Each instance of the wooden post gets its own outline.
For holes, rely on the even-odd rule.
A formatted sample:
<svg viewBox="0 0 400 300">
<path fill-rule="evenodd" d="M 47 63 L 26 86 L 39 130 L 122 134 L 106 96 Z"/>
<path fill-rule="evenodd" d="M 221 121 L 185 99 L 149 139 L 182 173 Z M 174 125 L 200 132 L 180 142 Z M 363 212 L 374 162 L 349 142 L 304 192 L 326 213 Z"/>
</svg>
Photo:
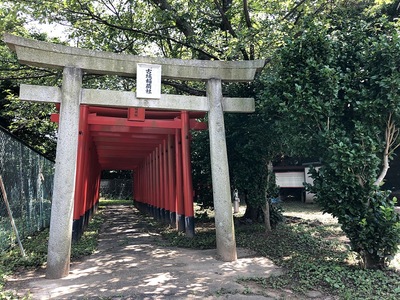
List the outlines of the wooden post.
<svg viewBox="0 0 400 300">
<path fill-rule="evenodd" d="M 175 192 L 174 163 L 174 158 L 173 154 L 174 149 L 173 144 L 173 137 L 172 135 L 168 135 L 168 182 L 169 190 L 168 201 L 168 205 L 170 212 L 170 216 L 169 223 L 173 226 L 175 226 L 176 222 L 176 209 L 174 205 Z"/>
<path fill-rule="evenodd" d="M 90 134 L 87 130 L 87 116 L 89 107 L 86 105 L 81 105 L 80 110 L 79 134 L 78 141 L 77 161 L 76 174 L 76 186 L 74 200 L 74 206 L 73 229 L 72 238 L 74 241 L 78 241 L 83 232 L 84 228 L 83 224 L 84 224 L 85 205 L 86 195 L 85 182 L 84 178 L 87 176 L 85 170 L 86 161 L 87 141 L 87 136 Z"/>
<path fill-rule="evenodd" d="M 165 223 L 169 223 L 169 212 L 170 214 L 168 203 L 169 192 L 168 179 L 168 167 L 167 162 L 168 158 L 167 149 L 167 141 L 165 138 L 162 145 L 163 159 L 162 163 L 163 167 L 163 216 L 163 220 Z"/>
<path fill-rule="evenodd" d="M 190 146 L 189 133 L 189 113 L 186 111 L 181 112 L 182 126 L 181 134 L 182 138 L 181 140 L 182 144 L 182 157 L 183 191 L 184 206 L 185 216 L 185 233 L 187 237 L 194 237 L 195 233 L 194 222 L 193 194 L 192 180 L 191 169 Z"/>
<path fill-rule="evenodd" d="M 158 219 L 160 219 L 160 198 L 162 193 L 161 189 L 160 170 L 160 154 L 159 147 L 157 147 L 155 151 L 156 151 L 155 157 L 156 171 L 156 190 L 157 192 L 155 202 L 156 203 L 155 208 L 155 214 L 154 216 Z"/>
<path fill-rule="evenodd" d="M 12 227 L 16 236 L 17 241 L 20 248 L 21 254 L 24 258 L 26 255 L 23 246 L 20 239 L 18 230 L 15 224 L 9 204 L 6 191 L 4 185 L 1 174 L 0 176 L 0 186 L 4 202 L 5 202 L 6 207 L 10 220 Z"/>
<path fill-rule="evenodd" d="M 185 223 L 184 208 L 183 199 L 182 176 L 182 166 L 181 143 L 181 130 L 176 128 L 175 139 L 175 161 L 176 183 L 175 181 L 176 187 L 175 203 L 176 207 L 176 226 L 179 232 L 185 232 Z"/>
</svg>

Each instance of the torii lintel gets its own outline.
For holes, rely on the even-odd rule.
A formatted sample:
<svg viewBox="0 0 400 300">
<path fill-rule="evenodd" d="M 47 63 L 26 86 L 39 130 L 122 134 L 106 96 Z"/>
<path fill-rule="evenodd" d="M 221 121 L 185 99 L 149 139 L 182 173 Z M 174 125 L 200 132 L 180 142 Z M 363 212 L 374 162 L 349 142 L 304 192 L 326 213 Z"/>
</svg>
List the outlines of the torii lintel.
<svg viewBox="0 0 400 300">
<path fill-rule="evenodd" d="M 9 47 L 17 53 L 18 58 L 21 63 L 35 66 L 61 69 L 67 66 L 81 69 L 85 72 L 95 74 L 108 74 L 132 77 L 136 75 L 136 63 L 142 63 L 157 64 L 162 66 L 162 77 L 168 79 L 191 80 L 200 81 L 215 78 L 225 81 L 236 82 L 244 82 L 253 80 L 256 72 L 262 69 L 265 64 L 265 60 L 240 61 L 214 61 L 174 59 L 158 57 L 148 57 L 125 54 L 121 54 L 83 49 L 29 39 L 5 33 L 2 40 L 7 43 Z"/>
<path fill-rule="evenodd" d="M 150 99 L 140 99 L 136 97 L 135 93 L 126 91 L 103 90 L 89 89 L 82 89 L 80 103 L 83 104 L 97 106 L 120 107 L 140 107 L 152 109 L 167 110 L 208 111 L 209 107 L 207 97 L 197 96 L 178 95 L 162 94 L 160 99 L 156 100 Z M 20 89 L 20 100 L 39 102 L 44 102 L 61 103 L 61 88 L 57 87 L 41 86 L 21 84 Z M 255 111 L 254 98 L 238 98 L 222 97 L 222 104 L 224 112 L 235 112 L 250 113 Z"/>
</svg>

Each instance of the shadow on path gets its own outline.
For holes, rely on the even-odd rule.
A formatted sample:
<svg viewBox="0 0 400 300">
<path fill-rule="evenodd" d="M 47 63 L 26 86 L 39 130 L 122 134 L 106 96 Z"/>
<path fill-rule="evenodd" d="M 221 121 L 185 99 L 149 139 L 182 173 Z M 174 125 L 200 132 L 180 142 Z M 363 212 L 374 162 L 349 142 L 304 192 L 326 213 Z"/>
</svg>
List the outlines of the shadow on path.
<svg viewBox="0 0 400 300">
<path fill-rule="evenodd" d="M 9 280 L 7 289 L 16 291 L 20 294 L 30 293 L 33 299 L 216 299 L 269 299 L 259 295 L 244 295 L 245 287 L 235 281 L 239 278 L 258 276 L 266 277 L 274 273 L 280 274 L 280 269 L 265 257 L 255 257 L 253 253 L 247 250 L 238 248 L 238 260 L 234 262 L 223 262 L 216 259 L 216 250 L 193 250 L 161 246 L 162 238 L 156 233 L 150 231 L 144 218 L 135 208 L 126 206 L 111 206 L 104 210 L 105 220 L 100 234 L 98 252 L 81 261 L 72 264 L 70 273 L 66 278 L 55 280 L 45 279 L 43 270 L 29 274 L 24 274 Z"/>
</svg>

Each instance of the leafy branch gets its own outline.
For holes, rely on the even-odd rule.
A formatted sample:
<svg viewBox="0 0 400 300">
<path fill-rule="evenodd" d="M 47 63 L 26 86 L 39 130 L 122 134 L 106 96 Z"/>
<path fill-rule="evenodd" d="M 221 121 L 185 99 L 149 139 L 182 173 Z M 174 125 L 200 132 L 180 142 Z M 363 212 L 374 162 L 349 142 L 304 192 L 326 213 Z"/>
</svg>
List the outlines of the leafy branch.
<svg viewBox="0 0 400 300">
<path fill-rule="evenodd" d="M 87 5 L 83 4 L 79 1 L 78 2 L 81 7 L 82 11 L 79 11 L 68 9 L 68 12 L 74 14 L 90 18 L 90 19 L 108 27 L 119 30 L 127 32 L 131 32 L 139 35 L 159 39 L 164 39 L 176 43 L 193 50 L 201 54 L 203 59 L 205 58 L 210 59 L 219 60 L 219 58 L 195 46 L 191 43 L 182 41 L 178 39 L 158 33 L 159 29 L 153 30 L 151 33 L 145 30 L 129 27 L 124 26 L 112 23 L 105 19 L 101 16 L 93 12 Z M 177 24 L 178 29 L 184 28 L 184 27 Z M 185 33 L 188 34 L 188 32 Z"/>
<path fill-rule="evenodd" d="M 398 141 L 398 139 L 400 131 L 396 126 L 395 122 L 392 117 L 392 113 L 390 113 L 386 124 L 385 137 L 385 148 L 383 154 L 383 160 L 382 164 L 383 166 L 380 174 L 374 183 L 374 185 L 380 186 L 379 185 L 381 184 L 385 177 L 390 167 L 389 164 L 389 160 L 390 156 L 400 145 Z"/>
</svg>

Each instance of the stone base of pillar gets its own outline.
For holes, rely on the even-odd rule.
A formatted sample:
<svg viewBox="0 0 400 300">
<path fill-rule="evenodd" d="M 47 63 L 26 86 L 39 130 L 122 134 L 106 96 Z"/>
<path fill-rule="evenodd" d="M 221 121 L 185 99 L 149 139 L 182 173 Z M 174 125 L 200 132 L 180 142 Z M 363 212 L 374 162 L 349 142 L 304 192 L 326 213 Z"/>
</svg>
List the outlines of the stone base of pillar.
<svg viewBox="0 0 400 300">
<path fill-rule="evenodd" d="M 85 214 L 78 219 L 73 220 L 72 229 L 72 242 L 76 242 L 80 239 L 84 232 L 87 228 L 92 217 L 97 212 L 99 203 L 97 202 L 93 207 L 85 212 Z"/>
<path fill-rule="evenodd" d="M 177 228 L 176 217 L 176 212 L 170 212 L 170 225 L 175 228 Z"/>
<path fill-rule="evenodd" d="M 194 237 L 195 235 L 194 217 L 195 216 L 190 216 L 192 217 L 185 217 L 185 235 L 190 238 Z"/>
<path fill-rule="evenodd" d="M 179 232 L 185 232 L 185 217 L 184 215 L 176 214 L 176 220 L 177 228 Z"/>
<path fill-rule="evenodd" d="M 83 216 L 79 219 L 73 220 L 72 240 L 72 242 L 76 242 L 79 240 L 83 233 L 83 224 L 84 224 L 83 220 Z"/>
<path fill-rule="evenodd" d="M 164 212 L 163 217 L 163 222 L 167 224 L 170 224 L 170 211 L 166 209 L 163 209 Z"/>
</svg>

